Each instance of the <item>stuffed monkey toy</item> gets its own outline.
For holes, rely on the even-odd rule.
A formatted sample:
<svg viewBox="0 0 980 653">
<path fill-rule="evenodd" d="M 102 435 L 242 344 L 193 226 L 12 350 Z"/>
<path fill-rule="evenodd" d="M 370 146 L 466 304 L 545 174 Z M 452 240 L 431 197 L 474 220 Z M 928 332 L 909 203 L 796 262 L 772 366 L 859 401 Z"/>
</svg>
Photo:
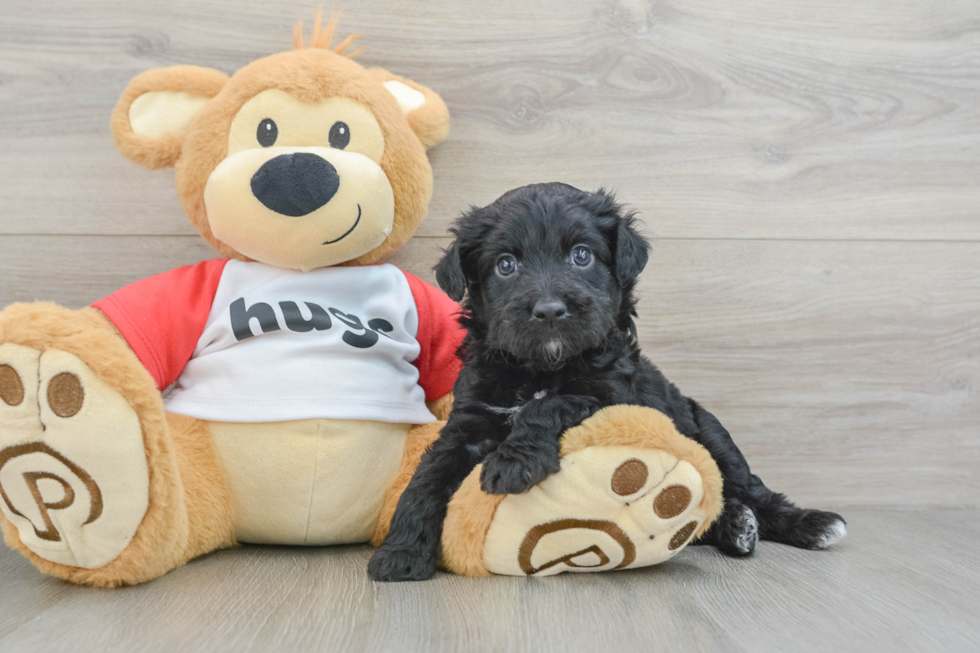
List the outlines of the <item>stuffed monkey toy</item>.
<svg viewBox="0 0 980 653">
<path fill-rule="evenodd" d="M 294 49 L 253 62 L 232 75 L 190 65 L 151 70 L 132 79 L 113 112 L 111 128 L 120 153 L 148 169 L 175 167 L 177 192 L 186 216 L 220 257 L 136 282 L 77 312 L 50 303 L 14 304 L 0 312 L 0 519 L 6 543 L 26 556 L 40 571 L 79 584 L 112 587 L 149 581 L 200 555 L 241 542 L 307 545 L 382 541 L 397 502 L 423 452 L 436 437 L 451 407 L 461 336 L 454 303 L 438 289 L 383 261 L 409 240 L 427 213 L 433 178 L 425 150 L 447 138 L 450 116 L 441 98 L 430 89 L 381 69 L 366 69 L 344 54 L 356 36 L 331 49 L 335 17 L 322 30 L 319 18 L 309 47 L 297 25 Z M 666 561 L 707 528 L 721 510 L 721 477 L 707 450 L 680 435 L 666 416 L 650 409 L 616 405 L 564 434 L 562 470 L 523 495 L 491 496 L 481 492 L 478 467 L 461 485 L 449 506 L 443 538 L 443 567 L 455 573 L 533 575 L 638 567 Z"/>
</svg>

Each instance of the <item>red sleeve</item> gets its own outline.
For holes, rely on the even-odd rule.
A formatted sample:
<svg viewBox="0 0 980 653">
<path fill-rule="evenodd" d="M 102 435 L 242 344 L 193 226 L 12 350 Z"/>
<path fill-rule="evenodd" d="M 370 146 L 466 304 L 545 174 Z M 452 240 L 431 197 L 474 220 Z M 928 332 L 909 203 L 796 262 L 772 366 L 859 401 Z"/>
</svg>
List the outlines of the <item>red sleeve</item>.
<svg viewBox="0 0 980 653">
<path fill-rule="evenodd" d="M 94 303 L 117 328 L 162 390 L 168 386 L 177 378 L 192 355 L 206 324 L 227 259 L 215 259 L 180 268 L 133 283 Z"/>
<path fill-rule="evenodd" d="M 403 271 L 413 294 L 419 318 L 419 326 L 416 338 L 421 346 L 421 353 L 414 363 L 419 370 L 419 383 L 425 391 L 427 401 L 437 400 L 451 391 L 461 368 L 461 363 L 455 352 L 462 342 L 465 332 L 458 322 L 460 307 L 442 291 L 411 274 Z"/>
</svg>

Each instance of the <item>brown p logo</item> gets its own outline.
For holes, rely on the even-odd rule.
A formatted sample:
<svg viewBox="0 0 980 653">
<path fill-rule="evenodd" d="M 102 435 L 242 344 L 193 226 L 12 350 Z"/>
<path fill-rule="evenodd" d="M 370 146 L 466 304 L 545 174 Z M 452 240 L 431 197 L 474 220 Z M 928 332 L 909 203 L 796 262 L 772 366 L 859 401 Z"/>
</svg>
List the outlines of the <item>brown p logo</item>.
<svg viewBox="0 0 980 653">
<path fill-rule="evenodd" d="M 533 575 L 561 564 L 574 568 L 599 568 L 609 564 L 611 560 L 610 554 L 617 557 L 622 553 L 622 560 L 614 568 L 622 568 L 635 561 L 636 553 L 634 544 L 620 527 L 611 521 L 598 520 L 562 519 L 538 525 L 529 530 L 519 548 L 518 562 L 523 572 L 528 575 Z M 532 560 L 536 551 L 540 546 L 547 549 L 565 544 L 564 551 L 569 551 L 566 544 L 555 539 L 554 545 L 548 542 L 549 536 L 567 531 L 580 531 L 573 536 L 584 544 L 592 542 L 589 546 L 583 546 L 580 550 L 576 545 L 568 553 L 542 551 L 544 557 L 547 561 L 537 565 Z M 606 552 L 601 546 L 611 540 L 617 545 L 619 550 Z M 576 561 L 585 558 L 596 561 L 593 565 Z"/>
<path fill-rule="evenodd" d="M 34 454 L 40 454 L 52 457 L 66 467 L 88 491 L 91 502 L 88 517 L 84 524 L 90 524 L 101 516 L 103 508 L 102 494 L 94 479 L 84 470 L 44 443 L 35 442 L 8 447 L 0 451 L 0 496 L 11 513 L 30 521 L 37 536 L 41 539 L 53 542 L 60 542 L 62 538 L 54 524 L 50 514 L 53 511 L 63 510 L 72 506 L 76 499 L 76 494 L 70 482 L 52 472 L 26 471 L 20 475 L 36 505 L 42 522 L 42 528 L 14 506 L 2 482 L 2 473 L 5 465 L 23 456 Z M 51 480 L 61 484 L 65 495 L 60 499 L 52 502 L 45 501 L 38 486 L 40 480 Z"/>
</svg>

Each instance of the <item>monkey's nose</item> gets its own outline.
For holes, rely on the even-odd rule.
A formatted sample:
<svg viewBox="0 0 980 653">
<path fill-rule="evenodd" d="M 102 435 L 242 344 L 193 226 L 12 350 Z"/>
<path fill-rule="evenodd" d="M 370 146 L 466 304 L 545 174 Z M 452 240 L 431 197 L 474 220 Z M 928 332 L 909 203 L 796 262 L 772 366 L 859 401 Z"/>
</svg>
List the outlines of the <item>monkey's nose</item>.
<svg viewBox="0 0 980 653">
<path fill-rule="evenodd" d="M 336 169 L 329 161 L 315 154 L 302 152 L 279 155 L 263 164 L 253 176 L 251 180 L 252 193 L 263 205 L 275 212 L 292 217 L 304 216 L 327 204 L 338 191 L 340 179 Z"/>
<path fill-rule="evenodd" d="M 553 299 L 539 302 L 532 308 L 532 315 L 535 320 L 544 321 L 551 323 L 568 316 L 567 306 L 563 302 Z"/>
</svg>

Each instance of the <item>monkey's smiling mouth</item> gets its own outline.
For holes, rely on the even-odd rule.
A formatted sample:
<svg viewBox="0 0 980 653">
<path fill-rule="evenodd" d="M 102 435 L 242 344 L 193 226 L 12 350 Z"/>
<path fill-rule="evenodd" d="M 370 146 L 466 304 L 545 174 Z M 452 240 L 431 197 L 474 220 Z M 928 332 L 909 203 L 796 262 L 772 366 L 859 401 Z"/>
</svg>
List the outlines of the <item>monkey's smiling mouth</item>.
<svg viewBox="0 0 980 653">
<path fill-rule="evenodd" d="M 355 230 L 361 218 L 361 208 L 360 204 L 357 205 L 358 211 L 357 217 L 354 223 L 344 234 L 339 237 L 335 239 L 326 241 L 321 244 L 326 245 L 337 243 L 342 240 Z"/>
</svg>

